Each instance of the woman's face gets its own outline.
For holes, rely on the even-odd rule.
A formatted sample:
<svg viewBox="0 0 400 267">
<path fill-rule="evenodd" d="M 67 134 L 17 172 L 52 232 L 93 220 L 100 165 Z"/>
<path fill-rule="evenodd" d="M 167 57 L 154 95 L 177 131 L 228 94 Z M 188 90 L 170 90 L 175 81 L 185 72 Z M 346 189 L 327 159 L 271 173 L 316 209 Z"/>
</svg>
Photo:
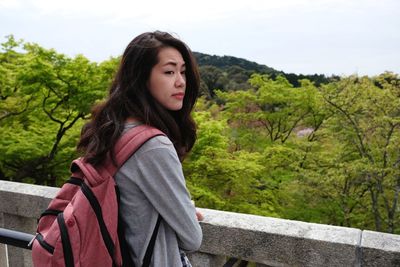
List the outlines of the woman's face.
<svg viewBox="0 0 400 267">
<path fill-rule="evenodd" d="M 179 51 L 172 47 L 165 47 L 160 50 L 158 54 L 158 63 L 152 68 L 147 86 L 154 99 L 165 108 L 172 111 L 180 110 L 183 105 L 183 101 L 185 94 L 186 84 L 185 67 L 185 63 Z"/>
</svg>

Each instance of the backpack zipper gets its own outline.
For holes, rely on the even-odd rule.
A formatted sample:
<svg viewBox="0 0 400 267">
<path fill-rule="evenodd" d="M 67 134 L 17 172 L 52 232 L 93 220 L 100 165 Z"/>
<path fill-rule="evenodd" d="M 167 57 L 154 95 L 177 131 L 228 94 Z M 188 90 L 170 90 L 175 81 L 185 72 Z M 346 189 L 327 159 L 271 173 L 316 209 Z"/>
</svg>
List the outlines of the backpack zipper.
<svg viewBox="0 0 400 267">
<path fill-rule="evenodd" d="M 32 244 L 35 238 L 43 248 L 51 254 L 55 253 L 54 252 L 54 247 L 47 243 L 44 239 L 41 233 L 37 233 L 34 238 L 33 238 L 28 246 Z"/>
<path fill-rule="evenodd" d="M 30 250 L 34 241 L 37 237 L 39 234 L 40 233 L 36 233 L 32 239 L 30 241 L 27 246 Z"/>
</svg>

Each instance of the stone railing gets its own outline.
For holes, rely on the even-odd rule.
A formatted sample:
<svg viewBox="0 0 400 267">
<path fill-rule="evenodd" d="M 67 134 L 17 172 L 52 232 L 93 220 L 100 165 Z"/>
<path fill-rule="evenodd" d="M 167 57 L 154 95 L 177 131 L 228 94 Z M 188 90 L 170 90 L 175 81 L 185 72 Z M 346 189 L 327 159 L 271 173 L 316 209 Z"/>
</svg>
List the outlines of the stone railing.
<svg viewBox="0 0 400 267">
<path fill-rule="evenodd" d="M 210 266 L 222 267 L 227 260 L 232 257 L 256 263 L 255 266 L 400 266 L 400 236 L 370 231 L 364 231 L 357 229 L 287 220 L 206 209 L 201 209 L 206 219 L 201 223 L 204 237 L 200 251 L 190 255 L 193 266 L 205 267 Z M 36 226 L 36 218 L 47 207 L 48 203 L 58 190 L 57 188 L 24 184 L 5 181 L 0 181 L 0 227 L 34 234 Z M 0 267 L 7 267 L 32 266 L 30 258 L 30 250 L 0 244 Z"/>
</svg>

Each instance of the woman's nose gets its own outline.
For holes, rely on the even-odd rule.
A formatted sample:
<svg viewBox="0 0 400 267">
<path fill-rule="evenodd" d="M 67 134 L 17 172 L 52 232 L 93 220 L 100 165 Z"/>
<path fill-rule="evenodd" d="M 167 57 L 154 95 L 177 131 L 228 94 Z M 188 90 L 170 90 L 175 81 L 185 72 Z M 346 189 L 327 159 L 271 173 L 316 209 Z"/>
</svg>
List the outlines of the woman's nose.
<svg viewBox="0 0 400 267">
<path fill-rule="evenodd" d="M 186 78 L 184 74 L 178 73 L 175 83 L 177 87 L 181 87 L 185 86 L 186 82 Z"/>
</svg>

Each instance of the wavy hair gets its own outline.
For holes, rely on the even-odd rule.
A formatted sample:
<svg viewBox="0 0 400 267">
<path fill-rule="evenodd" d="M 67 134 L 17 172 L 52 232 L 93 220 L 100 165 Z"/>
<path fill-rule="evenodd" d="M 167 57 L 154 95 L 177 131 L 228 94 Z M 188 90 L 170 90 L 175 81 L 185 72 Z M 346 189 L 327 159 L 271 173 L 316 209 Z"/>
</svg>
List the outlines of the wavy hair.
<svg viewBox="0 0 400 267">
<path fill-rule="evenodd" d="M 112 149 L 123 132 L 126 119 L 131 116 L 138 119 L 143 123 L 154 127 L 164 132 L 171 139 L 181 161 L 192 148 L 196 139 L 196 126 L 191 116 L 191 112 L 199 93 L 199 74 L 197 64 L 191 50 L 180 40 L 165 32 L 156 31 L 143 33 L 132 40 L 124 51 L 117 71 L 110 88 L 108 96 L 104 101 L 93 108 L 90 121 L 82 129 L 81 136 L 77 148 L 83 155 L 86 161 L 95 165 L 101 164 L 108 154 L 114 161 L 115 157 Z M 186 89 L 182 109 L 175 111 L 167 110 L 155 100 L 148 90 L 147 85 L 152 68 L 159 62 L 158 56 L 160 49 L 170 47 L 177 49 L 181 54 L 186 64 Z"/>
</svg>

